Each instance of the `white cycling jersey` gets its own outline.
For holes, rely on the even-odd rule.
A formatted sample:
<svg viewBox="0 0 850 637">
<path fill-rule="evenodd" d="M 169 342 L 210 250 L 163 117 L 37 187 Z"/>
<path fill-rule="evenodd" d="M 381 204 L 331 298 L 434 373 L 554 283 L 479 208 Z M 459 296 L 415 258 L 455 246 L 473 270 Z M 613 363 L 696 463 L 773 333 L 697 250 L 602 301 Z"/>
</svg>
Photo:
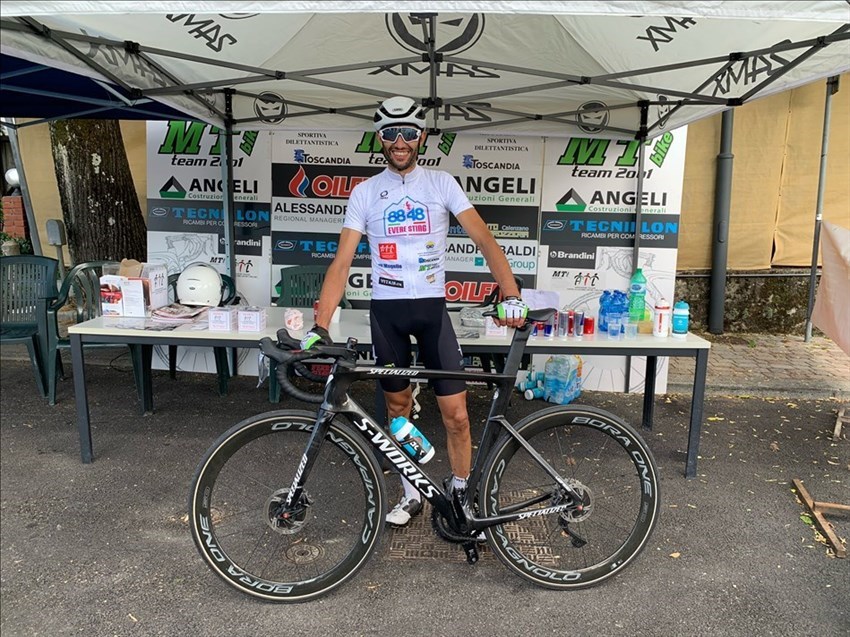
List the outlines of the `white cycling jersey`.
<svg viewBox="0 0 850 637">
<path fill-rule="evenodd" d="M 377 300 L 445 297 L 445 263 L 447 236 L 450 223 L 449 213 L 456 215 L 473 207 L 466 195 L 452 176 L 444 171 L 434 171 L 417 166 L 409 174 L 401 175 L 387 169 L 354 187 L 348 203 L 344 226 L 367 236 L 372 257 L 372 298 Z"/>
</svg>

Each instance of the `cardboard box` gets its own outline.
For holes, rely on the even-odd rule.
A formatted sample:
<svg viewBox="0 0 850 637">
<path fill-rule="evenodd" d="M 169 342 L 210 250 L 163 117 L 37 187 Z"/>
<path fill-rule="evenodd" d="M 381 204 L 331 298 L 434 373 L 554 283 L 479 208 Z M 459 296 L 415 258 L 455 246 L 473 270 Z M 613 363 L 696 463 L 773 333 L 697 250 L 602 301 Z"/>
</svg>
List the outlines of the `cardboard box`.
<svg viewBox="0 0 850 637">
<path fill-rule="evenodd" d="M 121 263 L 118 274 L 125 278 L 123 283 L 124 299 L 124 316 L 135 317 L 144 317 L 149 315 L 152 310 L 168 304 L 168 277 L 166 265 L 158 263 L 141 263 L 137 261 L 124 259 Z"/>
<path fill-rule="evenodd" d="M 101 276 L 101 292 L 102 314 L 110 316 L 122 316 L 142 318 L 150 315 L 151 310 L 168 305 L 168 278 L 166 265 L 157 263 L 141 263 L 137 261 L 124 259 L 118 269 L 118 273 Z"/>
<path fill-rule="evenodd" d="M 508 332 L 507 326 L 498 326 L 492 317 L 485 317 L 485 336 L 507 337 Z"/>
<path fill-rule="evenodd" d="M 123 306 L 123 292 L 122 288 L 124 277 L 116 275 L 106 275 L 100 277 L 101 312 L 105 316 L 123 316 L 124 311 Z"/>
<path fill-rule="evenodd" d="M 237 330 L 238 324 L 238 308 L 234 306 L 229 307 L 222 307 L 210 308 L 207 313 L 208 317 L 210 331 L 233 331 Z"/>
<path fill-rule="evenodd" d="M 267 315 L 266 309 L 262 307 L 251 306 L 239 308 L 238 313 L 238 331 L 259 332 L 266 329 Z"/>
</svg>

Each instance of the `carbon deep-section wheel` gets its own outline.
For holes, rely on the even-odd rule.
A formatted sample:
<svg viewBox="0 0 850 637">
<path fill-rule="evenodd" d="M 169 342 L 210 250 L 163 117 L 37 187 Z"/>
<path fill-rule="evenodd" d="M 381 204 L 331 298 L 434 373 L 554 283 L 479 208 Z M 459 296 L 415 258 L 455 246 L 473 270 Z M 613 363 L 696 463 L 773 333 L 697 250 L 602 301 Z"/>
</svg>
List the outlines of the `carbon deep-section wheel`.
<svg viewBox="0 0 850 637">
<path fill-rule="evenodd" d="M 189 504 L 189 521 L 193 540 L 208 566 L 229 584 L 254 597 L 277 602 L 301 602 L 324 595 L 353 576 L 377 547 L 386 514 L 386 497 L 382 471 L 364 440 L 345 424 L 333 422 L 308 476 L 302 496 L 287 509 L 283 507 L 292 481 L 300 467 L 314 425 L 315 413 L 290 410 L 265 413 L 248 419 L 232 427 L 215 442 L 200 463 L 192 483 Z"/>
<path fill-rule="evenodd" d="M 483 471 L 479 500 L 484 516 L 522 512 L 522 519 L 490 527 L 486 530 L 492 551 L 510 570 L 538 585 L 555 589 L 577 589 L 597 584 L 625 568 L 645 546 L 658 518 L 660 507 L 658 471 L 648 447 L 634 429 L 614 415 L 599 409 L 577 406 L 556 406 L 532 414 L 515 425 L 518 432 L 577 493 L 579 497 L 571 497 L 515 439 L 506 437 L 493 449 Z M 536 511 L 565 504 L 571 505 L 559 513 L 541 514 Z"/>
</svg>

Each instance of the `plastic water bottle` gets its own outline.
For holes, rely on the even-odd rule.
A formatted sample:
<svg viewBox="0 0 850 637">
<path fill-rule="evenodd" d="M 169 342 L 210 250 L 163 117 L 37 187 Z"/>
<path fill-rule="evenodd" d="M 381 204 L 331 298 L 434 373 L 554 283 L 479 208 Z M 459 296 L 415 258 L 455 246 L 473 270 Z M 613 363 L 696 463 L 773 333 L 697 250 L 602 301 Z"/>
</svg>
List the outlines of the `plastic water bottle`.
<svg viewBox="0 0 850 637">
<path fill-rule="evenodd" d="M 558 384 L 557 369 L 557 356 L 550 356 L 547 360 L 545 364 L 543 391 L 543 397 L 545 401 L 550 401 L 552 397 L 557 391 Z"/>
<path fill-rule="evenodd" d="M 685 338 L 687 335 L 689 327 L 689 305 L 684 301 L 679 301 L 675 303 L 672 313 L 672 336 L 678 338 Z"/>
<path fill-rule="evenodd" d="M 396 440 L 410 457 L 420 464 L 426 464 L 434 455 L 435 451 L 428 439 L 418 429 L 413 423 L 403 416 L 398 416 L 391 421 L 390 426 L 390 431 Z"/>
<path fill-rule="evenodd" d="M 657 337 L 666 337 L 669 335 L 670 327 L 671 311 L 670 306 L 666 299 L 661 298 L 656 301 L 654 309 L 653 335 Z"/>
<path fill-rule="evenodd" d="M 642 272 L 641 268 L 637 268 L 634 273 L 630 281 L 628 300 L 628 320 L 632 322 L 637 323 L 643 320 L 645 311 L 646 284 L 647 282 L 646 278 Z"/>
<path fill-rule="evenodd" d="M 611 299 L 611 292 L 608 290 L 604 290 L 599 300 L 599 307 L 597 325 L 597 329 L 601 332 L 607 332 L 607 316 Z"/>
<path fill-rule="evenodd" d="M 556 404 L 564 404 L 567 384 L 568 380 L 571 356 L 558 356 L 555 367 L 558 380 L 551 401 Z"/>
</svg>

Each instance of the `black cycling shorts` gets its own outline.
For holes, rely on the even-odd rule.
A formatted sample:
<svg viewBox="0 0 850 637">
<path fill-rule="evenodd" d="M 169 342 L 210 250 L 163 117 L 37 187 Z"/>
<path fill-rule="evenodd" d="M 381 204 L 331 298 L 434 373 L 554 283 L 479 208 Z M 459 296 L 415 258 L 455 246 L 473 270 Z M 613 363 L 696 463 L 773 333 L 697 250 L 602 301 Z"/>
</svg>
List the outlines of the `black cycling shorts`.
<svg viewBox="0 0 850 637">
<path fill-rule="evenodd" d="M 463 355 L 449 318 L 445 298 L 422 298 L 418 299 L 400 299 L 372 300 L 370 306 L 370 321 L 374 355 L 378 366 L 392 365 L 402 368 L 410 367 L 412 362 L 411 337 L 415 337 L 418 348 L 418 361 L 424 368 L 457 371 L 463 370 Z M 458 394 L 466 390 L 466 381 L 450 379 L 430 379 L 436 395 L 443 396 Z M 407 388 L 410 382 L 407 378 L 380 378 L 382 390 L 389 392 L 398 392 Z"/>
</svg>

